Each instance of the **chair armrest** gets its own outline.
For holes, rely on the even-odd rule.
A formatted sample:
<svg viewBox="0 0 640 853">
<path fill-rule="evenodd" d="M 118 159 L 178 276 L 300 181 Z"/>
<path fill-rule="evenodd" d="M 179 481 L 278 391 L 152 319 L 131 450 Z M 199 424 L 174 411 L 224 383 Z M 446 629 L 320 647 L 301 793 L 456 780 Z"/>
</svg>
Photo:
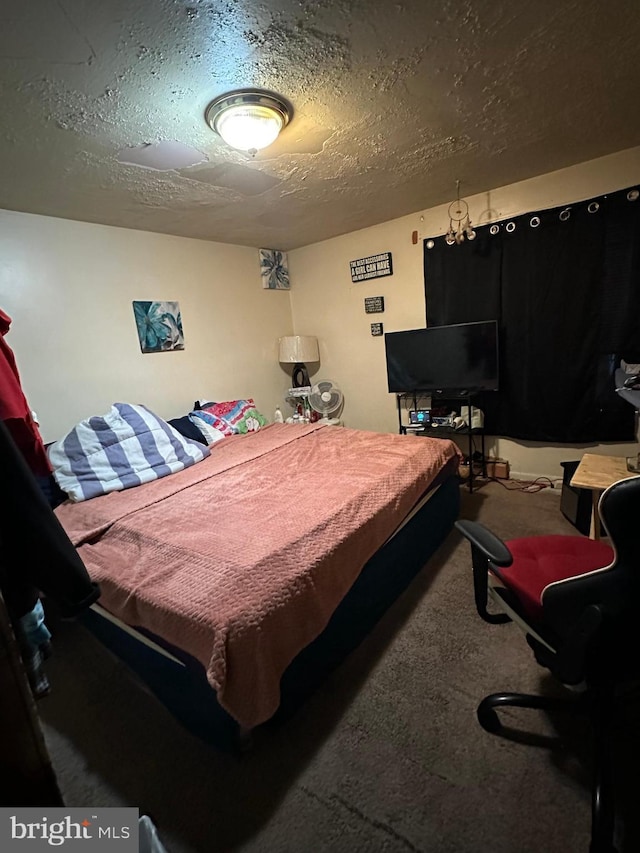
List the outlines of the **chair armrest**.
<svg viewBox="0 0 640 853">
<path fill-rule="evenodd" d="M 470 542 L 472 561 L 475 605 L 478 612 L 482 619 L 492 624 L 498 624 L 510 621 L 510 617 L 505 613 L 493 614 L 488 612 L 487 608 L 488 600 L 488 572 L 491 564 L 502 567 L 511 565 L 513 558 L 506 544 L 480 523 L 466 520 L 455 521 L 455 526 L 462 535 Z"/>
<path fill-rule="evenodd" d="M 513 561 L 512 555 L 505 543 L 488 529 L 478 522 L 466 520 L 455 521 L 455 526 L 458 530 L 471 544 L 472 548 L 478 549 L 485 558 L 498 567 L 509 567 Z"/>
</svg>

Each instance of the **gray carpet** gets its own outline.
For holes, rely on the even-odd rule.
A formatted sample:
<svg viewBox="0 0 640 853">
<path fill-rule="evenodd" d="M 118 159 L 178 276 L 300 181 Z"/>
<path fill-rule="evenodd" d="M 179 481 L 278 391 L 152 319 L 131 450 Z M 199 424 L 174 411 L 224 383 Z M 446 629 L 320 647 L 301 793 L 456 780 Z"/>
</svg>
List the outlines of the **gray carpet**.
<svg viewBox="0 0 640 853">
<path fill-rule="evenodd" d="M 546 746 L 517 743 L 486 734 L 477 723 L 474 710 L 482 696 L 498 690 L 554 690 L 514 625 L 485 625 L 474 612 L 468 546 L 454 533 L 365 642 L 285 727 L 260 734 L 253 751 L 240 759 L 217 753 L 188 734 L 79 624 L 63 622 L 56 627 L 55 652 L 48 669 L 54 692 L 39 704 L 46 737 L 66 803 L 70 806 L 136 806 L 151 816 L 169 853 L 243 851 L 247 853 L 405 851 L 432 853 L 579 853 L 588 850 L 590 813 L 588 731 L 583 721 L 526 710 L 506 712 L 509 723 L 552 740 Z M 543 532 L 576 533 L 560 513 L 558 491 L 531 494 L 507 490 L 490 482 L 472 495 L 463 487 L 463 517 L 477 517 L 505 537 Z M 630 781 L 621 786 L 621 809 L 625 815 L 623 850 L 640 850 L 637 826 L 636 738 L 632 711 L 621 721 L 620 762 Z"/>
</svg>

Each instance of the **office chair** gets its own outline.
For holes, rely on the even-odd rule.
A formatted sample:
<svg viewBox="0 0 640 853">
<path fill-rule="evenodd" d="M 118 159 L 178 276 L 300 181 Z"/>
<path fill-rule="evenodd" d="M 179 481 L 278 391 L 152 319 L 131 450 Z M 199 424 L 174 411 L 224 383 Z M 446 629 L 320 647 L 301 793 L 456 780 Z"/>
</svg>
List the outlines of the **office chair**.
<svg viewBox="0 0 640 853">
<path fill-rule="evenodd" d="M 457 529 L 471 544 L 475 602 L 479 615 L 489 623 L 515 622 L 522 628 L 539 664 L 549 669 L 560 683 L 575 688 L 572 700 L 512 693 L 498 693 L 485 697 L 477 708 L 478 721 L 485 730 L 498 735 L 503 731 L 497 711 L 505 705 L 550 710 L 565 709 L 588 714 L 593 730 L 594 770 L 590 853 L 614 853 L 614 812 L 610 742 L 616 685 L 638 678 L 640 668 L 636 626 L 640 601 L 640 538 L 637 531 L 640 520 L 640 477 L 616 482 L 602 494 L 598 508 L 604 530 L 608 533 L 611 545 L 579 536 L 542 535 L 503 542 L 479 523 L 466 520 L 456 522 Z M 488 612 L 489 596 L 502 612 Z"/>
</svg>

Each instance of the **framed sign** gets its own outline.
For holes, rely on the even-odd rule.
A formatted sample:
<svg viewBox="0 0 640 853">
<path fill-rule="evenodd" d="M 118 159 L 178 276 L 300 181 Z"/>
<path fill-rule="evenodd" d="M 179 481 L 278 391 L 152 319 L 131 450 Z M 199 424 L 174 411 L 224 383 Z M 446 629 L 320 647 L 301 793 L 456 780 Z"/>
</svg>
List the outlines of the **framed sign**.
<svg viewBox="0 0 640 853">
<path fill-rule="evenodd" d="M 357 282 L 380 277 L 391 275 L 393 274 L 392 261 L 392 256 L 390 252 L 383 253 L 352 261 L 350 261 L 350 267 L 352 282 Z"/>
<path fill-rule="evenodd" d="M 379 313 L 384 312 L 384 296 L 377 296 L 375 297 L 368 297 L 364 299 L 365 309 L 365 313 Z"/>
<path fill-rule="evenodd" d="M 371 336 L 383 336 L 383 323 L 371 323 Z"/>
</svg>

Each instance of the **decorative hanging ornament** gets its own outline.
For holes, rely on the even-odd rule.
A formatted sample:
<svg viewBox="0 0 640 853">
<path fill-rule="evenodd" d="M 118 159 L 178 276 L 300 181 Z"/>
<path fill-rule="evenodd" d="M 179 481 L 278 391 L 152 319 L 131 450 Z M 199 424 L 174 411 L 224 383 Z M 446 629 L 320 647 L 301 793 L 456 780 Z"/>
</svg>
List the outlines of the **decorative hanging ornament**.
<svg viewBox="0 0 640 853">
<path fill-rule="evenodd" d="M 465 200 L 460 198 L 460 180 L 456 181 L 457 199 L 449 205 L 448 212 L 450 219 L 449 228 L 445 236 L 445 240 L 448 245 L 461 244 L 465 239 L 474 240 L 476 235 L 470 220 L 468 204 Z"/>
</svg>

